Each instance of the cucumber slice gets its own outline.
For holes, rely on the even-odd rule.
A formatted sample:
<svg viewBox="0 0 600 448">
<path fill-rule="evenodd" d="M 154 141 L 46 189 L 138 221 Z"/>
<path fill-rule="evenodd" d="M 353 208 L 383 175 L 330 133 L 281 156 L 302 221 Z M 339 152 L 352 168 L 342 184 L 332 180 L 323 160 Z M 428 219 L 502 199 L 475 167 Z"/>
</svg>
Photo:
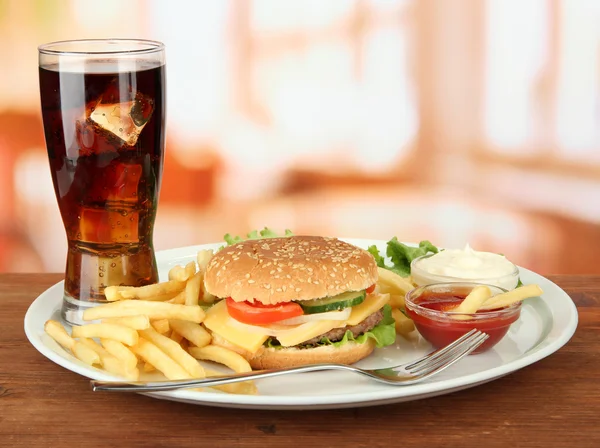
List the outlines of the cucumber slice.
<svg viewBox="0 0 600 448">
<path fill-rule="evenodd" d="M 363 289 L 362 291 L 347 292 L 335 296 L 296 302 L 301 306 L 305 314 L 312 314 L 338 310 L 358 305 L 364 301 L 366 297 L 366 293 Z"/>
</svg>

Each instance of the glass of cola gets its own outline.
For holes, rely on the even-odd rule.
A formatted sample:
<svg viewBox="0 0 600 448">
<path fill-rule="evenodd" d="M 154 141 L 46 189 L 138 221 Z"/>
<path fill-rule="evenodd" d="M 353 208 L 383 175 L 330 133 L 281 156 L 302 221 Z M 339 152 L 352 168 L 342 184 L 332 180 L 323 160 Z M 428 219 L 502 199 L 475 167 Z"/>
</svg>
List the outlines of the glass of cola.
<svg viewBox="0 0 600 448">
<path fill-rule="evenodd" d="M 143 40 L 111 39 L 55 42 L 39 46 L 39 77 L 43 123 L 52 179 L 68 242 L 62 317 L 69 324 L 81 324 L 84 309 L 106 301 L 103 291 L 109 285 L 140 286 L 157 282 L 158 278 L 153 243 L 153 232 L 162 173 L 165 141 L 165 51 L 163 43 Z"/>
</svg>

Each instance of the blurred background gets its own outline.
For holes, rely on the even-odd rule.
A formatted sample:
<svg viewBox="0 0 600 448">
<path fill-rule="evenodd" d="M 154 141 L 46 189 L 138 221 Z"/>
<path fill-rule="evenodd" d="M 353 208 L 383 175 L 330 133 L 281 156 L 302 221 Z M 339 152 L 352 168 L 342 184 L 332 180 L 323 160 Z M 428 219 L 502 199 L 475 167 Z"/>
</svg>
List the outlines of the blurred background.
<svg viewBox="0 0 600 448">
<path fill-rule="evenodd" d="M 459 247 L 468 242 L 477 249 L 501 252 L 519 264 L 542 273 L 600 273 L 600 2 L 592 0 L 327 0 L 217 0 L 213 1 L 107 0 L 96 2 L 81 0 L 0 0 L 0 271 L 63 271 L 67 243 L 51 183 L 43 135 L 38 92 L 37 46 L 44 42 L 80 38 L 135 37 L 163 40 L 167 47 L 168 142 L 155 236 L 156 249 L 219 241 L 225 232 L 240 233 L 266 226 L 303 233 L 411 241 L 427 239 L 440 246 Z"/>
</svg>

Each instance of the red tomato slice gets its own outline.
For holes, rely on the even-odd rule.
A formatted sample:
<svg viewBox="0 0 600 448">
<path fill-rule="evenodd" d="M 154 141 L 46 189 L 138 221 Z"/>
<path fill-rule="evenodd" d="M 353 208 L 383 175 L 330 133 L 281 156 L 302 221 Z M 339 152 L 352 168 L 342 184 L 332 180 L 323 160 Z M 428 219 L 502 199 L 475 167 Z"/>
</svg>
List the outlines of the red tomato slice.
<svg viewBox="0 0 600 448">
<path fill-rule="evenodd" d="M 372 285 L 368 288 L 366 289 L 366 293 L 369 294 L 373 293 L 375 291 L 376 285 L 377 284 L 374 284 Z"/>
<path fill-rule="evenodd" d="M 286 319 L 299 316 L 303 314 L 302 308 L 296 303 L 290 302 L 273 305 L 265 305 L 258 303 L 251 303 L 246 301 L 242 302 L 236 302 L 230 298 L 226 298 L 226 304 L 230 316 L 239 321 L 245 323 L 255 325 L 267 324 L 277 322 Z"/>
</svg>

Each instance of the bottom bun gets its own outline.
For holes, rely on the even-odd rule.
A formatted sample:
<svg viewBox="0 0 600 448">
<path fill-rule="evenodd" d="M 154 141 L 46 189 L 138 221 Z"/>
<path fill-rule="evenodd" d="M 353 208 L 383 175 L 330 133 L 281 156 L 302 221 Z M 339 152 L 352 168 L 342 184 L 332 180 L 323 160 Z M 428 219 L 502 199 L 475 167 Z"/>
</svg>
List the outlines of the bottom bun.
<svg viewBox="0 0 600 448">
<path fill-rule="evenodd" d="M 375 343 L 370 337 L 366 342 L 359 344 L 355 342 L 347 342 L 340 347 L 328 346 L 321 346 L 314 348 L 266 348 L 259 352 L 248 358 L 251 367 L 256 370 L 283 368 L 300 366 L 318 363 L 336 363 L 350 365 L 370 355 L 373 351 L 375 347 Z"/>
</svg>

